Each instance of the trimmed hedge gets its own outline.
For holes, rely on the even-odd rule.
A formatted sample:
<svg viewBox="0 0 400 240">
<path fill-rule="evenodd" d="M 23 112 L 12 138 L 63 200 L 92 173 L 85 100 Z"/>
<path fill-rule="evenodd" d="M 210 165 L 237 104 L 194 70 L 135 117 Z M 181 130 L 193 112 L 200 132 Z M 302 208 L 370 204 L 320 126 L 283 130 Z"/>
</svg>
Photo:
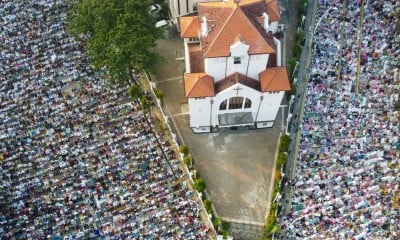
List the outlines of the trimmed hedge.
<svg viewBox="0 0 400 240">
<path fill-rule="evenodd" d="M 276 224 L 277 222 L 276 218 L 277 204 L 278 203 L 274 202 L 271 205 L 271 207 L 269 215 L 267 219 L 267 222 L 265 228 L 264 240 L 272 239 L 271 238 L 271 232 Z"/>
<path fill-rule="evenodd" d="M 293 82 L 292 76 L 294 71 L 297 60 L 297 58 L 295 57 L 293 57 L 288 60 L 289 70 L 289 77 L 291 82 Z"/>
<path fill-rule="evenodd" d="M 221 225 L 222 231 L 225 231 L 223 232 L 228 231 L 229 231 L 230 226 L 229 222 L 223 220 L 221 221 Z"/>
<path fill-rule="evenodd" d="M 179 152 L 185 155 L 186 156 L 189 152 L 189 150 L 187 146 L 183 145 L 182 144 L 179 148 Z"/>
<path fill-rule="evenodd" d="M 290 140 L 290 136 L 286 135 L 282 135 L 280 139 L 280 142 L 279 153 L 287 152 L 289 147 Z"/>
<path fill-rule="evenodd" d="M 200 178 L 198 178 L 194 180 L 194 185 L 193 183 L 194 190 L 195 188 L 198 192 L 202 192 L 204 191 L 206 187 L 206 183 L 205 183 L 204 179 Z"/>
<path fill-rule="evenodd" d="M 187 166 L 189 166 L 191 161 L 191 156 L 187 155 L 185 155 L 183 161 Z"/>
<path fill-rule="evenodd" d="M 286 135 L 282 135 L 280 139 L 279 151 L 278 156 L 276 168 L 274 176 L 274 183 L 271 197 L 272 201 L 270 210 L 265 227 L 264 232 L 264 240 L 268 240 L 271 239 L 273 233 L 279 230 L 279 224 L 276 219 L 278 208 L 278 201 L 273 202 L 277 196 L 279 192 L 280 188 L 279 184 L 282 176 L 281 172 L 281 168 L 285 165 L 287 160 L 287 156 L 286 152 L 288 151 L 290 141 L 290 137 Z"/>
<path fill-rule="evenodd" d="M 302 30 L 301 30 L 297 33 L 296 40 L 298 43 L 302 43 L 305 39 L 306 33 Z"/>
<path fill-rule="evenodd" d="M 304 15 L 306 11 L 306 5 L 308 2 L 308 0 L 300 0 L 299 4 L 298 15 Z"/>
<path fill-rule="evenodd" d="M 162 103 L 164 99 L 164 94 L 161 90 L 157 89 L 153 90 L 155 91 L 155 95 Z"/>
<path fill-rule="evenodd" d="M 285 164 L 287 160 L 287 154 L 286 154 L 282 152 L 281 151 L 278 155 L 278 159 L 276 168 L 280 170 Z"/>
<path fill-rule="evenodd" d="M 293 47 L 292 52 L 293 50 L 293 56 L 295 57 L 299 57 L 301 53 L 302 49 L 300 43 L 298 42 L 297 41 Z"/>
<path fill-rule="evenodd" d="M 212 204 L 211 200 L 207 199 L 206 198 L 203 202 L 206 210 L 207 210 L 207 211 L 209 214 L 212 209 Z"/>
</svg>

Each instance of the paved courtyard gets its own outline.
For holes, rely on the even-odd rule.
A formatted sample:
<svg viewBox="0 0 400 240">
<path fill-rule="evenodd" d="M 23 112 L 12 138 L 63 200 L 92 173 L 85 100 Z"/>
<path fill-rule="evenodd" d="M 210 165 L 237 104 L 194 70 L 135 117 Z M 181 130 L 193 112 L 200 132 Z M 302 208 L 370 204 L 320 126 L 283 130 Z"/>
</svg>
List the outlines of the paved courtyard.
<svg viewBox="0 0 400 240">
<path fill-rule="evenodd" d="M 259 224 L 264 224 L 272 174 L 276 144 L 280 131 L 277 123 L 276 128 L 255 130 L 241 129 L 236 130 L 222 129 L 218 133 L 204 134 L 196 134 L 192 133 L 188 126 L 188 116 L 176 118 L 175 120 L 178 124 L 184 140 L 188 146 L 195 160 L 195 165 L 201 176 L 206 180 L 207 186 L 207 190 L 219 215 L 225 219 L 242 222 L 253 222 Z"/>
<path fill-rule="evenodd" d="M 157 87 L 163 91 L 165 96 L 165 103 L 164 108 L 170 117 L 170 123 L 176 127 L 176 133 L 180 142 L 187 145 L 195 160 L 195 166 L 201 176 L 206 180 L 208 193 L 219 215 L 225 219 L 237 222 L 248 222 L 263 225 L 265 221 L 272 175 L 276 145 L 281 129 L 281 112 L 278 113 L 278 118 L 274 127 L 270 129 L 262 129 L 252 130 L 241 128 L 237 130 L 221 129 L 219 133 L 203 134 L 194 134 L 189 127 L 189 118 L 187 114 L 181 112 L 181 107 L 186 101 L 184 94 L 182 77 L 184 69 L 183 61 L 175 60 L 176 56 L 182 53 L 183 49 L 182 41 L 177 37 L 166 40 L 160 40 L 156 49 L 164 58 L 165 62 L 158 65 L 154 77 Z"/>
</svg>

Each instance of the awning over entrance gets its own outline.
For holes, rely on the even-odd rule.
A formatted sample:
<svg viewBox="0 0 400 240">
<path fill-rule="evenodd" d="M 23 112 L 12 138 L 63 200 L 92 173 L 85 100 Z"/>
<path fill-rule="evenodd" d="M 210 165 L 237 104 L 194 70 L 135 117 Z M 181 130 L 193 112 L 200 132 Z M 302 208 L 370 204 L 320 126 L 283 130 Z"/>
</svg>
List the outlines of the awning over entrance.
<svg viewBox="0 0 400 240">
<path fill-rule="evenodd" d="M 220 127 L 227 126 L 242 125 L 246 125 L 253 124 L 253 120 L 252 113 L 250 112 L 238 112 L 236 113 L 230 113 L 220 114 L 218 115 L 219 125 Z"/>
</svg>

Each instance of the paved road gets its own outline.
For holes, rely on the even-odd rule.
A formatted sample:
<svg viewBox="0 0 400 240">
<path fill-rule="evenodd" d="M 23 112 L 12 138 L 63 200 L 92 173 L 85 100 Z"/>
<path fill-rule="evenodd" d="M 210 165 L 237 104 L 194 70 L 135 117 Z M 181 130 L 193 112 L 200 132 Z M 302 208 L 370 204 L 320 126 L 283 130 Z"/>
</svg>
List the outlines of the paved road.
<svg viewBox="0 0 400 240">
<path fill-rule="evenodd" d="M 304 105 L 305 100 L 306 96 L 305 91 L 307 86 L 308 80 L 308 72 L 310 61 L 311 56 L 312 38 L 313 38 L 312 31 L 307 31 L 307 38 L 305 43 L 305 47 L 301 55 L 300 62 L 300 68 L 297 77 L 298 77 L 296 97 L 296 101 L 294 107 L 293 113 L 299 117 L 293 120 L 293 124 L 298 125 L 301 123 L 303 115 Z M 290 151 L 288 156 L 288 160 L 286 165 L 285 172 L 286 176 L 288 176 L 288 179 L 294 179 L 295 177 L 298 152 L 298 148 L 300 140 L 300 131 L 296 131 L 300 128 L 298 127 L 293 128 L 290 134 L 292 140 L 289 146 Z M 281 201 L 282 207 L 282 211 L 279 217 L 283 216 L 289 212 L 291 207 L 291 198 L 293 191 L 292 187 L 288 183 L 283 190 L 283 197 Z M 306 30 L 314 29 L 316 18 L 315 14 L 317 7 L 317 0 L 309 0 L 307 14 L 308 14 L 305 25 Z M 283 235 L 277 237 L 277 239 L 289 239 L 287 236 Z"/>
</svg>

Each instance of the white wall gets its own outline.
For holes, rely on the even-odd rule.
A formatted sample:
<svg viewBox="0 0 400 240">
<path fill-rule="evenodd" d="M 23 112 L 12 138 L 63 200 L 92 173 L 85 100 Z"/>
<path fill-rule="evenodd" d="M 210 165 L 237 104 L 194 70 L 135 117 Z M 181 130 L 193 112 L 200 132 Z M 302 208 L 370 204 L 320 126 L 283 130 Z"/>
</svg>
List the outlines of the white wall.
<svg viewBox="0 0 400 240">
<path fill-rule="evenodd" d="M 197 99 L 193 98 L 189 98 L 188 101 L 190 112 L 189 111 L 190 117 L 190 126 L 193 127 L 210 126 L 210 121 L 211 103 L 210 99 L 211 100 L 210 96 L 205 98 Z"/>
<path fill-rule="evenodd" d="M 218 114 L 240 112 L 252 112 L 253 120 L 259 122 L 263 122 L 267 121 L 271 122 L 275 121 L 276 116 L 279 110 L 282 99 L 284 96 L 284 92 L 274 93 L 261 93 L 253 89 L 240 84 L 237 84 L 225 90 L 216 96 L 199 99 L 188 98 L 188 100 L 190 111 L 190 128 L 197 128 L 206 126 L 210 126 L 210 119 L 211 121 L 211 126 L 215 126 L 219 125 Z M 246 109 L 220 110 L 219 109 L 220 104 L 225 100 L 235 96 L 240 96 L 251 99 L 252 104 L 251 108 Z M 238 85 L 241 89 L 238 95 L 236 90 L 234 90 Z M 201 133 L 201 129 L 193 129 Z M 261 96 L 263 96 L 263 100 L 261 100 Z M 211 99 L 213 103 L 211 105 Z"/>
<path fill-rule="evenodd" d="M 248 87 L 241 84 L 237 84 L 223 91 L 216 96 L 214 98 L 212 122 L 212 126 L 219 125 L 218 119 L 218 115 L 221 114 L 225 113 L 242 112 L 252 112 L 253 118 L 254 120 L 256 112 L 256 111 L 259 104 L 261 93 L 253 89 Z M 235 96 L 240 96 L 243 97 L 248 98 L 251 100 L 252 104 L 251 108 L 245 109 L 223 110 L 219 110 L 219 106 L 223 101 L 232 97 L 237 97 Z M 240 90 L 238 95 L 236 90 L 233 89 L 238 87 L 237 86 L 243 90 Z"/>
<path fill-rule="evenodd" d="M 248 68 L 247 73 L 246 75 L 257 80 L 259 80 L 259 73 L 265 70 L 266 68 L 269 56 L 269 54 L 259 54 L 257 55 L 250 55 L 249 67 Z"/>
<path fill-rule="evenodd" d="M 227 58 L 227 63 L 226 76 L 228 76 L 236 72 L 246 75 L 247 70 L 249 63 L 249 59 L 248 52 L 249 46 L 239 41 L 238 42 L 230 46 L 230 57 Z M 234 63 L 234 58 L 240 58 L 240 63 Z"/>
<path fill-rule="evenodd" d="M 277 66 L 282 66 L 282 59 L 281 57 L 282 51 L 280 39 L 279 41 L 278 39 L 274 37 L 275 38 L 273 38 L 276 45 L 277 46 L 276 49 L 277 55 L 276 53 L 277 61 Z"/>
<path fill-rule="evenodd" d="M 278 22 L 271 22 L 269 25 L 269 31 L 270 31 L 274 34 L 277 32 L 278 28 Z"/>
<path fill-rule="evenodd" d="M 177 16 L 180 16 L 185 15 L 189 13 L 193 12 L 193 4 L 196 2 L 198 2 L 198 0 L 175 0 L 174 3 L 174 8 L 175 6 Z"/>
<path fill-rule="evenodd" d="M 205 58 L 205 72 L 214 78 L 214 83 L 236 72 L 249 76 L 255 79 L 258 79 L 258 74 L 265 69 L 268 59 L 268 54 L 262 54 L 254 56 L 248 56 L 248 50 L 249 46 L 238 42 L 230 47 L 231 52 L 231 56 L 227 57 L 215 58 Z M 235 57 L 240 57 L 240 64 L 234 64 Z"/>
<path fill-rule="evenodd" d="M 205 61 L 205 71 L 206 73 L 214 78 L 214 82 L 215 82 L 224 78 L 225 78 L 225 73 L 227 57 L 222 57 L 220 58 L 206 58 Z"/>
<path fill-rule="evenodd" d="M 280 105 L 282 100 L 284 96 L 284 91 L 282 91 L 278 93 L 265 93 L 263 94 L 264 98 L 262 102 L 261 100 L 260 110 L 256 120 L 257 122 L 264 121 L 274 121 L 279 110 Z"/>
<path fill-rule="evenodd" d="M 185 57 L 185 73 L 190 73 L 190 60 L 189 53 L 188 42 L 188 38 L 184 38 L 184 49 L 185 53 L 184 51 Z"/>
<path fill-rule="evenodd" d="M 241 58 L 240 64 L 234 64 L 234 57 L 239 57 L 237 56 L 232 56 L 227 58 L 226 75 L 227 76 L 228 76 L 236 72 L 246 75 L 247 69 L 249 62 L 249 56 L 247 55 L 238 56 Z"/>
<path fill-rule="evenodd" d="M 258 55 L 242 56 L 241 64 L 233 64 L 234 57 L 209 58 L 205 58 L 205 72 L 214 78 L 214 82 L 216 82 L 235 72 L 238 72 L 248 76 L 257 80 L 259 79 L 259 73 L 266 69 L 267 64 L 269 56 L 269 54 L 260 54 Z"/>
</svg>

